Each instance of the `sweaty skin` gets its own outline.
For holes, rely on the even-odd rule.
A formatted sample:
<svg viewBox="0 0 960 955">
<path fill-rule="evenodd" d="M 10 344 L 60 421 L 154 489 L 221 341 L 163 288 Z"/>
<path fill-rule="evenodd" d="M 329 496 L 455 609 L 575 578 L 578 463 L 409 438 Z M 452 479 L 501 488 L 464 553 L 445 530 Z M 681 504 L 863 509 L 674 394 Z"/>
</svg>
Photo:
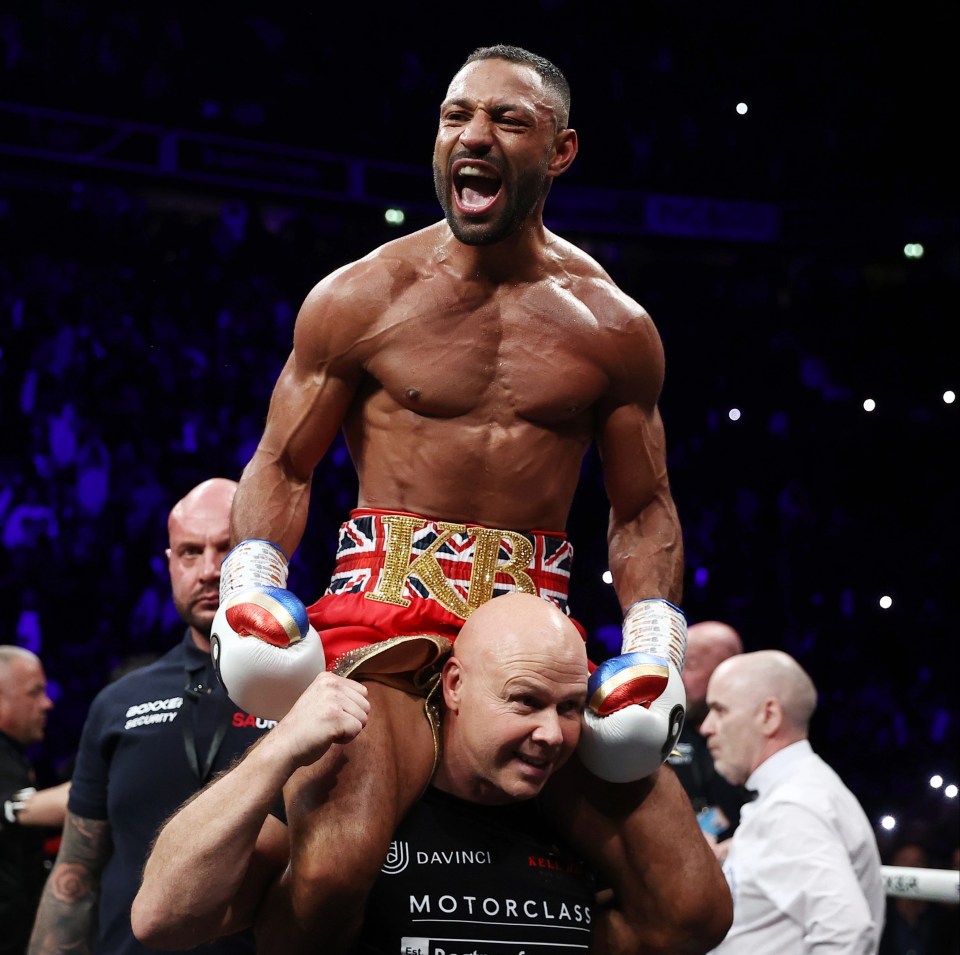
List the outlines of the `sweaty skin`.
<svg viewBox="0 0 960 955">
<path fill-rule="evenodd" d="M 270 539 L 291 556 L 304 535 L 314 471 L 342 427 L 359 479 L 358 505 L 516 530 L 564 530 L 585 452 L 592 441 L 599 449 L 610 506 L 608 563 L 622 608 L 648 596 L 680 601 L 683 568 L 682 535 L 667 476 L 664 430 L 657 405 L 664 377 L 663 347 L 650 317 L 593 259 L 544 227 L 542 213 L 549 187 L 573 162 L 579 144 L 560 97 L 526 64 L 493 57 L 468 64 L 455 75 L 441 109 L 433 173 L 445 220 L 375 250 L 325 278 L 309 293 L 297 318 L 292 351 L 275 385 L 262 438 L 241 479 L 232 514 L 232 540 Z M 322 931 L 327 952 L 346 951 L 362 916 L 363 903 L 400 817 L 425 788 L 433 763 L 433 743 L 417 698 L 370 683 L 371 716 L 364 733 L 299 772 L 286 787 L 292 862 L 278 894 L 261 914 L 261 944 L 279 952 L 309 951 L 314 933 Z M 699 834 L 689 803 L 669 769 L 633 786 L 616 788 L 619 817 L 605 840 L 577 846 L 615 889 L 632 893 L 635 935 L 610 940 L 610 953 L 656 944 L 677 953 L 705 951 L 721 937 L 730 919 L 729 894 L 719 869 Z M 564 789 L 558 818 L 571 828 L 603 819 L 601 786 L 572 760 L 546 790 Z M 685 851 L 695 863 L 689 871 L 675 859 Z"/>
<path fill-rule="evenodd" d="M 565 528 L 585 451 L 592 440 L 598 442 L 611 509 L 611 570 L 623 606 L 650 595 L 679 601 L 682 581 L 682 533 L 668 486 L 664 432 L 657 405 L 664 374 L 663 346 L 647 312 L 618 288 L 595 260 L 545 228 L 540 218 L 548 186 L 574 159 L 577 137 L 568 129 L 555 136 L 552 112 L 543 105 L 541 83 L 530 69 L 495 59 L 472 64 L 459 74 L 443 107 L 434 157 L 456 221 L 475 234 L 513 216 L 512 194 L 530 163 L 544 170 L 534 209 L 517 229 L 494 244 L 467 245 L 457 240 L 446 220 L 379 248 L 321 281 L 307 296 L 296 322 L 293 350 L 276 384 L 263 437 L 241 480 L 233 514 L 233 538 L 266 537 L 292 555 L 303 536 L 313 471 L 342 426 L 359 479 L 358 506 L 406 511 L 440 519 L 521 530 Z M 469 214 L 458 204 L 454 170 L 464 153 L 483 157 L 503 178 L 495 203 L 482 214 Z M 502 113 L 491 104 L 518 104 Z"/>
</svg>

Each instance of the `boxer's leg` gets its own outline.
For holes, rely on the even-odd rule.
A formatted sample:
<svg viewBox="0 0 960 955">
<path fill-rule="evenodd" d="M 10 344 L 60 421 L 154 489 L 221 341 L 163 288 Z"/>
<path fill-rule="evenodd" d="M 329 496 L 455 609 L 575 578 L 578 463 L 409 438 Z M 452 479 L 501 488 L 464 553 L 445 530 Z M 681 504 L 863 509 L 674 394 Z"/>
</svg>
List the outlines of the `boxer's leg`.
<svg viewBox="0 0 960 955">
<path fill-rule="evenodd" d="M 548 784 L 541 797 L 543 806 L 571 847 L 598 873 L 600 883 L 613 889 L 613 904 L 598 909 L 591 952 L 607 955 L 634 955 L 638 952 L 669 952 L 678 955 L 699 955 L 716 946 L 726 933 L 732 919 L 732 902 L 726 879 L 698 825 L 691 804 L 672 770 L 665 765 L 649 778 L 632 783 L 609 783 L 591 775 L 574 756 Z"/>
<path fill-rule="evenodd" d="M 371 707 L 368 725 L 348 746 L 334 746 L 319 762 L 296 772 L 284 790 L 290 837 L 290 864 L 281 882 L 270 895 L 257 919 L 258 953 L 338 953 L 347 952 L 361 924 L 366 897 L 380 871 L 399 820 L 427 786 L 435 764 L 434 736 L 424 712 L 424 698 L 379 683 L 367 682 Z"/>
</svg>

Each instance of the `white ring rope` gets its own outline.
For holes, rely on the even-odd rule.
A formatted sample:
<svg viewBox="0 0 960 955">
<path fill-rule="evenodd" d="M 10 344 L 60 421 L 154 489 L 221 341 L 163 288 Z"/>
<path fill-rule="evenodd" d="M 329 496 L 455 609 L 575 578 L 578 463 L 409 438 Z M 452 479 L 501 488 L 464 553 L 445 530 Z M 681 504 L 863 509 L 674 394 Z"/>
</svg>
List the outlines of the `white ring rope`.
<svg viewBox="0 0 960 955">
<path fill-rule="evenodd" d="M 960 871 L 925 868 L 890 866 L 884 865 L 882 869 L 886 895 L 890 896 L 920 899 L 928 901 L 956 903 L 960 902 Z"/>
</svg>

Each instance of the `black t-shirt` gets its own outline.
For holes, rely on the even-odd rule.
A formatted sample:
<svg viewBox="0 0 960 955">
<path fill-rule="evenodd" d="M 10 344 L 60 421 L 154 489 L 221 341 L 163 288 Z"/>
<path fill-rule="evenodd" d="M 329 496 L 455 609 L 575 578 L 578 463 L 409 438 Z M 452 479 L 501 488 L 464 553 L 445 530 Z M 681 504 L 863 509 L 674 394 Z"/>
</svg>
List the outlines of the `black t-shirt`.
<svg viewBox="0 0 960 955">
<path fill-rule="evenodd" d="M 154 951 L 144 948 L 131 933 L 130 909 L 140 883 L 141 872 L 156 833 L 163 822 L 211 776 L 226 768 L 276 722 L 248 715 L 229 700 L 215 676 L 209 654 L 196 648 L 188 632 L 181 643 L 154 663 L 131 672 L 104 688 L 96 697 L 84 724 L 67 807 L 76 816 L 109 821 L 113 848 L 102 874 L 99 909 L 100 942 L 95 951 L 112 955 L 137 955 Z M 253 952 L 250 937 L 233 936 L 203 947 L 202 952 L 220 955 Z M 187 694 L 186 687 L 201 689 Z"/>
<path fill-rule="evenodd" d="M 502 806 L 476 806 L 431 787 L 401 823 L 368 902 L 362 937 L 354 955 L 495 955 L 531 955 L 535 952 L 583 952 L 589 948 L 595 889 L 594 880 L 577 859 L 561 849 L 532 801 Z"/>
<path fill-rule="evenodd" d="M 26 950 L 46 876 L 44 840 L 48 830 L 34 826 L 24 826 L 6 821 L 2 816 L 2 805 L 21 789 L 36 785 L 35 773 L 24 748 L 9 736 L 0 731 L 0 955 L 22 955 Z"/>
</svg>

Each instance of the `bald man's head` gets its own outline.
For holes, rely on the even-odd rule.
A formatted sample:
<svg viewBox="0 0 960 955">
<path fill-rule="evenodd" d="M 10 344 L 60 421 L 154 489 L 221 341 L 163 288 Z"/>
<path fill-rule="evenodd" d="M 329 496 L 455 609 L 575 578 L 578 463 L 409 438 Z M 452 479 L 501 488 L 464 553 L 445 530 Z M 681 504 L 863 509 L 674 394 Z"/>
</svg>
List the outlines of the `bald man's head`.
<svg viewBox="0 0 960 955">
<path fill-rule="evenodd" d="M 1 645 L 0 650 L 0 730 L 25 747 L 43 740 L 48 711 L 54 706 L 48 694 L 46 678 L 42 664 L 38 657 L 29 650 L 13 645 Z"/>
<path fill-rule="evenodd" d="M 817 694 L 811 678 L 791 656 L 779 650 L 765 650 L 733 656 L 718 665 L 709 682 L 707 695 L 709 711 L 699 730 L 706 738 L 718 772 L 735 785 L 743 784 L 753 771 L 774 753 L 795 742 L 807 738 L 810 720 L 816 708 Z"/>
<path fill-rule="evenodd" d="M 514 653 L 530 653 L 545 660 L 569 658 L 586 673 L 587 660 L 585 643 L 581 635 L 569 618 L 553 604 L 542 598 L 526 593 L 512 592 L 486 602 L 474 611 L 466 620 L 454 644 L 454 655 L 464 659 L 479 655 L 488 660 L 495 660 Z"/>
<path fill-rule="evenodd" d="M 486 602 L 467 618 L 443 672 L 444 703 L 444 760 L 434 782 L 441 788 L 476 802 L 497 803 L 536 796 L 552 773 L 568 759 L 579 741 L 580 721 L 587 694 L 588 668 L 584 639 L 568 617 L 543 598 L 513 592 Z"/>
<path fill-rule="evenodd" d="M 203 649 L 209 649 L 209 634 L 219 602 L 220 565 L 230 549 L 230 521 L 232 504 L 237 485 L 234 481 L 222 478 L 211 478 L 194 487 L 171 510 L 168 521 L 169 543 L 167 554 L 174 602 L 181 617 L 189 625 L 195 643 Z"/>
<path fill-rule="evenodd" d="M 817 704 L 817 693 L 812 680 L 806 672 L 790 655 L 778 650 L 762 650 L 729 658 L 721 666 L 725 679 L 734 683 L 743 699 L 757 702 L 770 698 L 776 699 L 783 711 L 784 717 L 790 730 L 801 731 L 805 736 Z"/>
<path fill-rule="evenodd" d="M 175 504 L 168 517 L 168 531 L 171 537 L 184 525 L 193 525 L 198 519 L 205 520 L 212 516 L 222 516 L 224 512 L 229 517 L 233 499 L 238 486 L 237 482 L 226 478 L 215 477 L 204 481 L 194 487 Z"/>
<path fill-rule="evenodd" d="M 708 680 L 718 665 L 726 659 L 743 652 L 743 644 L 739 633 L 730 625 L 720 621 L 707 620 L 689 626 L 687 647 L 682 677 L 687 699 L 686 720 L 691 727 L 698 727 L 707 713 L 706 699 Z"/>
</svg>

